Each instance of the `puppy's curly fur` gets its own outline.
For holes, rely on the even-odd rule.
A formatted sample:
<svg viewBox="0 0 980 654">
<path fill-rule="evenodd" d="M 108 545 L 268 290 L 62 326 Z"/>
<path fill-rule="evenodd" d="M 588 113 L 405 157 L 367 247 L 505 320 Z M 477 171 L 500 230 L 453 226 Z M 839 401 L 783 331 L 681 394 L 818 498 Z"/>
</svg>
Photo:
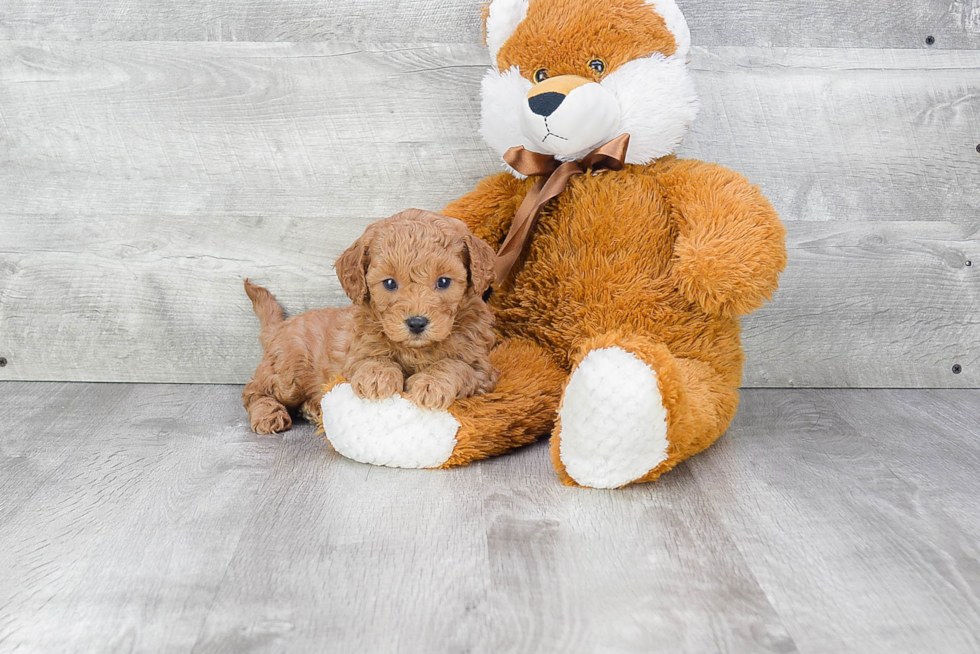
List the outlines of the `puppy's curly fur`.
<svg viewBox="0 0 980 654">
<path fill-rule="evenodd" d="M 491 391 L 499 373 L 490 363 L 489 352 L 494 343 L 493 318 L 482 297 L 493 280 L 494 252 L 490 246 L 473 236 L 461 221 L 414 208 L 370 225 L 362 236 L 340 256 L 335 265 L 342 286 L 354 304 L 345 308 L 312 310 L 284 321 L 282 308 L 267 290 L 245 279 L 245 290 L 262 325 L 260 340 L 266 353 L 242 395 L 253 431 L 264 434 L 280 432 L 291 428 L 290 409 L 297 409 L 310 419 L 319 422 L 323 386 L 341 377 L 349 380 L 357 396 L 368 399 L 382 399 L 402 392 L 419 406 L 443 410 L 459 398 Z"/>
</svg>

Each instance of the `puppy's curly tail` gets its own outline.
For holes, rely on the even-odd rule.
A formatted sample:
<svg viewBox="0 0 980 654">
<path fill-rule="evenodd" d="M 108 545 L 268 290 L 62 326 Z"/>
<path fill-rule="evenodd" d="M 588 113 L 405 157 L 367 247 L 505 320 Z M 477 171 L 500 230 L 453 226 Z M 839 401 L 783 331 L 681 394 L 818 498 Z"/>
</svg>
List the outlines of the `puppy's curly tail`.
<svg viewBox="0 0 980 654">
<path fill-rule="evenodd" d="M 251 282 L 246 278 L 244 282 L 245 291 L 252 303 L 254 312 L 259 319 L 262 331 L 260 338 L 264 343 L 264 338 L 270 329 L 284 321 L 284 313 L 282 308 L 271 293 L 266 289 Z"/>
</svg>

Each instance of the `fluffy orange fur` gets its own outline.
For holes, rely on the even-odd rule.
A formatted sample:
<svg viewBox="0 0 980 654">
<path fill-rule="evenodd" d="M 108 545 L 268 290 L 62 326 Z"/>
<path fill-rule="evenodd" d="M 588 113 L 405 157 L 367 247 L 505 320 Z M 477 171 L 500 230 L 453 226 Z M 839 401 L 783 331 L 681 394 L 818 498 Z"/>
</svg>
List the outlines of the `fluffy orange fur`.
<svg viewBox="0 0 980 654">
<path fill-rule="evenodd" d="M 502 340 L 490 357 L 502 373 L 495 391 L 455 403 L 449 410 L 461 425 L 456 435 L 458 445 L 444 467 L 461 465 L 523 445 L 550 431 L 553 466 L 564 484 L 575 485 L 560 458 L 561 425 L 556 423 L 560 401 L 571 374 L 589 351 L 616 346 L 633 353 L 656 372 L 661 398 L 667 413 L 667 459 L 635 482 L 652 481 L 687 458 L 709 447 L 726 429 L 736 411 L 743 364 L 739 317 L 760 307 L 773 294 L 786 261 L 784 229 L 772 207 L 759 190 L 740 175 L 721 166 L 669 156 L 650 163 L 573 177 L 564 192 L 543 208 L 532 239 L 509 279 L 498 283 L 490 302 Z M 496 63 L 500 70 L 516 66 L 531 81 L 541 68 L 549 75 L 577 75 L 595 81 L 629 61 L 658 53 L 670 57 L 678 48 L 663 19 L 643 0 L 596 3 L 579 0 L 532 0 L 526 17 L 499 50 Z M 496 247 L 501 244 L 524 197 L 536 181 L 501 173 L 482 180 L 473 191 L 447 206 L 443 213 L 462 219 L 475 234 Z M 606 65 L 601 73 L 588 65 L 598 57 Z"/>
<path fill-rule="evenodd" d="M 490 354 L 490 364 L 501 371 L 495 390 L 461 399 L 447 408 L 459 424 L 455 448 L 443 468 L 505 453 L 551 432 L 552 465 L 563 483 L 575 486 L 561 459 L 562 425 L 556 420 L 566 386 L 576 368 L 591 351 L 618 347 L 640 359 L 655 372 L 667 424 L 667 458 L 631 483 L 651 481 L 717 441 L 737 411 L 743 361 L 739 318 L 770 300 L 786 262 L 785 232 L 773 208 L 759 190 L 740 175 L 723 167 L 670 155 L 646 164 L 574 176 L 565 190 L 542 209 L 532 238 L 508 280 L 499 280 L 490 301 L 500 342 Z M 532 80 L 541 68 L 550 76 L 575 75 L 595 81 L 628 62 L 654 54 L 673 55 L 679 46 L 664 21 L 644 0 L 618 0 L 600 3 L 577 0 L 531 0 L 525 17 L 497 53 L 499 70 L 519 65 L 521 74 Z M 501 173 L 482 180 L 473 191 L 446 206 L 444 213 L 462 220 L 475 235 L 495 248 L 504 241 L 519 206 L 537 181 Z M 599 58 L 605 66 L 589 66 Z"/>
<path fill-rule="evenodd" d="M 458 399 L 492 390 L 498 374 L 488 355 L 495 340 L 492 315 L 481 297 L 492 281 L 494 250 L 472 235 L 462 222 L 429 212 L 409 210 L 373 224 L 337 261 L 336 267 L 342 286 L 355 305 L 346 308 L 312 310 L 284 321 L 282 308 L 268 291 L 246 280 L 244 286 L 262 326 L 260 338 L 266 354 L 242 395 L 254 431 L 267 434 L 291 428 L 290 409 L 298 409 L 313 421 L 320 423 L 320 402 L 327 387 L 341 378 L 348 379 L 358 397 L 380 399 L 401 393 L 424 408 L 444 409 Z"/>
<path fill-rule="evenodd" d="M 573 484 L 559 460 L 560 426 L 554 423 L 563 387 L 571 371 L 589 350 L 616 345 L 632 352 L 656 370 L 668 418 L 668 460 L 639 481 L 651 481 L 686 458 L 708 447 L 724 432 L 735 413 L 743 360 L 738 316 L 757 308 L 775 292 L 779 274 L 785 266 L 784 229 L 772 207 L 759 190 L 738 174 L 720 166 L 670 156 L 648 165 L 573 177 L 566 190 L 542 211 L 534 236 L 511 281 L 494 294 L 490 303 L 505 343 L 497 349 L 519 345 L 524 358 L 500 359 L 501 385 L 514 374 L 531 381 L 528 389 L 505 399 L 494 394 L 450 408 L 461 424 L 457 452 L 447 465 L 459 465 L 531 441 L 524 425 L 533 421 L 540 434 L 553 431 L 551 443 L 555 467 L 564 483 Z M 505 236 L 517 207 L 534 182 L 502 173 L 483 180 L 474 191 L 446 207 L 445 213 L 462 219 L 476 235 L 495 245 Z"/>
<path fill-rule="evenodd" d="M 616 3 L 586 2 L 579 0 L 552 0 L 546 3 L 533 3 L 526 18 L 499 51 L 497 61 L 500 71 L 518 65 L 523 76 L 532 81 L 535 72 L 542 69 L 551 77 L 562 75 L 576 75 L 595 81 L 631 60 L 647 57 L 658 51 L 668 57 L 676 52 L 677 44 L 662 18 L 648 7 L 644 0 L 620 0 Z M 602 74 L 594 70 L 588 64 L 598 57 L 606 66 Z"/>
</svg>

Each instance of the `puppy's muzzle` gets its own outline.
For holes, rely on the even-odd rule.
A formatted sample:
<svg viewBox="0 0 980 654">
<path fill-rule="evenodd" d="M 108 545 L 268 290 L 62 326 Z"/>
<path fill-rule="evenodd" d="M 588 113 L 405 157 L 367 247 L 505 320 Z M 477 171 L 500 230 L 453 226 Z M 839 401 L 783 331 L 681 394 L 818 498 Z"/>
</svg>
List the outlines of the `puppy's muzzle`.
<svg viewBox="0 0 980 654">
<path fill-rule="evenodd" d="M 405 323 L 411 333 L 417 335 L 422 334 L 427 328 L 429 323 L 429 319 L 423 316 L 413 316 L 406 319 Z"/>
</svg>

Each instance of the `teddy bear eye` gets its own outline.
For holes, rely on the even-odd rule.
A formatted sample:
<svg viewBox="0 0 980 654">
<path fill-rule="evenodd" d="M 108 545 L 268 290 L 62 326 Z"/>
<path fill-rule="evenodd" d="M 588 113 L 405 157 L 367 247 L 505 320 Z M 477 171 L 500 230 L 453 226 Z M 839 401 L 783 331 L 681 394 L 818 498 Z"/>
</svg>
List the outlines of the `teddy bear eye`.
<svg viewBox="0 0 980 654">
<path fill-rule="evenodd" d="M 604 73 L 606 67 L 605 62 L 601 59 L 597 58 L 589 61 L 589 67 L 595 72 L 600 75 Z"/>
<path fill-rule="evenodd" d="M 391 291 L 397 290 L 398 285 L 395 279 L 391 278 L 388 278 L 382 281 L 383 286 L 386 290 Z"/>
<path fill-rule="evenodd" d="M 546 69 L 543 68 L 536 71 L 533 76 L 535 82 L 538 83 L 545 81 L 548 77 L 548 73 Z"/>
<path fill-rule="evenodd" d="M 447 277 L 440 277 L 437 281 L 436 285 L 437 289 L 442 290 L 446 290 L 451 286 L 452 280 Z"/>
</svg>

